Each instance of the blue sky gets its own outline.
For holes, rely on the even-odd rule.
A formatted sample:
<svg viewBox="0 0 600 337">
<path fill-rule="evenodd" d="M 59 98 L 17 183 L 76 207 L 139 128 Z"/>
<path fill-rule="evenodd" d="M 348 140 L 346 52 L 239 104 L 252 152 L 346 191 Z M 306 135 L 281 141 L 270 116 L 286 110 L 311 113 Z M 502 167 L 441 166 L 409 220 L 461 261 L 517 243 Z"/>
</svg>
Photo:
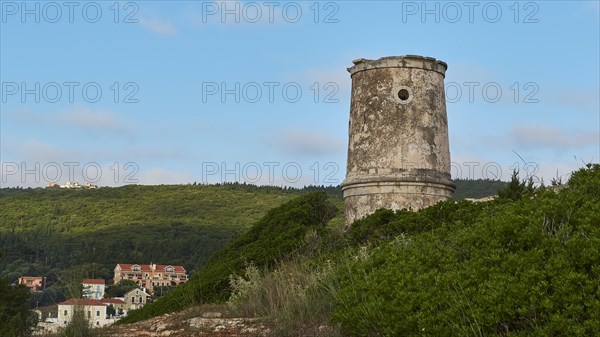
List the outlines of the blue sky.
<svg viewBox="0 0 600 337">
<path fill-rule="evenodd" d="M 343 1 L 249 2 L 165 1 L 27 2 L 1 0 L 0 73 L 2 88 L 0 123 L 1 186 L 46 186 L 49 181 L 91 181 L 101 185 L 116 186 L 130 183 L 149 184 L 236 181 L 275 185 L 338 184 L 344 179 L 351 80 L 347 70 L 353 59 L 412 54 L 430 56 L 447 62 L 446 89 L 453 178 L 508 178 L 515 167 L 547 182 L 554 176 L 563 176 L 587 162 L 600 160 L 600 29 L 598 1 L 484 2 Z"/>
</svg>

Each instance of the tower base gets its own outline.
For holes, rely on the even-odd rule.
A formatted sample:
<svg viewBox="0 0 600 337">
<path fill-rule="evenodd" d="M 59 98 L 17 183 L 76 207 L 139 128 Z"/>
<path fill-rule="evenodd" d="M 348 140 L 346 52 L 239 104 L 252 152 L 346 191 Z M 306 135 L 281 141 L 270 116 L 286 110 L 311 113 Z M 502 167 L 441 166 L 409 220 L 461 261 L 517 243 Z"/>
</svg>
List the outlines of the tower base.
<svg viewBox="0 0 600 337">
<path fill-rule="evenodd" d="M 428 207 L 437 203 L 451 198 L 455 188 L 449 179 L 447 183 L 420 181 L 379 181 L 357 181 L 345 183 L 342 186 L 345 208 L 345 222 L 348 227 L 355 221 L 375 212 L 378 208 L 385 208 L 393 210 L 407 209 L 415 211 L 422 208 Z"/>
</svg>

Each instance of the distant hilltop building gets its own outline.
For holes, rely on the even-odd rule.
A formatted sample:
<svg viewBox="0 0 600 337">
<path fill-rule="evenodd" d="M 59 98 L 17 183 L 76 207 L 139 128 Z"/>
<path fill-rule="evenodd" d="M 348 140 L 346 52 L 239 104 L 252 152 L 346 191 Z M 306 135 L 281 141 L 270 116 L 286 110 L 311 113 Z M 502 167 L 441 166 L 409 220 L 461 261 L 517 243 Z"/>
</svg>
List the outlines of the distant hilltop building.
<svg viewBox="0 0 600 337">
<path fill-rule="evenodd" d="M 114 284 L 118 283 L 122 280 L 131 280 L 137 283 L 142 288 L 146 289 L 153 294 L 155 287 L 164 286 L 177 286 L 180 284 L 184 283 L 189 279 L 184 266 L 163 265 L 149 264 L 151 265 L 139 264 L 117 264 L 114 270 Z"/>
<path fill-rule="evenodd" d="M 434 58 L 410 55 L 381 58 L 377 60 L 360 59 L 353 61 L 354 66 L 348 69 L 352 79 L 352 89 L 349 128 L 349 140 L 346 178 L 342 185 L 346 212 L 345 216 L 347 225 L 381 208 L 417 210 L 452 197 L 454 189 L 450 174 L 450 158 L 444 80 L 447 64 Z"/>
<path fill-rule="evenodd" d="M 98 188 L 98 186 L 89 182 L 87 182 L 83 185 L 82 185 L 78 182 L 68 182 L 64 185 L 60 185 L 55 182 L 49 182 L 47 187 L 56 187 L 73 189 L 73 188 L 77 189 L 81 188 L 94 189 Z"/>
</svg>

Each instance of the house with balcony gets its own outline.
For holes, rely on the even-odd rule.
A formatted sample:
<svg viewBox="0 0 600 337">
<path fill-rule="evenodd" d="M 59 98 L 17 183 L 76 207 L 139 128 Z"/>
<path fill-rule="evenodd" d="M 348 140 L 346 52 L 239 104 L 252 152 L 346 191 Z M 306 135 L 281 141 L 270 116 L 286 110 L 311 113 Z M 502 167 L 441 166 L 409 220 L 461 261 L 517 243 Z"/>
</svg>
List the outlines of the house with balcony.
<svg viewBox="0 0 600 337">
<path fill-rule="evenodd" d="M 140 288 L 146 289 L 151 293 L 153 293 L 155 287 L 166 286 L 177 286 L 188 281 L 188 276 L 184 267 L 183 266 L 163 265 L 151 264 L 147 265 L 143 264 L 117 264 L 114 270 L 114 284 L 118 284 L 122 280 L 131 280 L 137 283 Z"/>
<path fill-rule="evenodd" d="M 82 294 L 84 298 L 95 299 L 101 299 L 104 297 L 105 289 L 105 279 L 83 279 L 82 284 L 83 289 L 82 290 Z"/>
</svg>

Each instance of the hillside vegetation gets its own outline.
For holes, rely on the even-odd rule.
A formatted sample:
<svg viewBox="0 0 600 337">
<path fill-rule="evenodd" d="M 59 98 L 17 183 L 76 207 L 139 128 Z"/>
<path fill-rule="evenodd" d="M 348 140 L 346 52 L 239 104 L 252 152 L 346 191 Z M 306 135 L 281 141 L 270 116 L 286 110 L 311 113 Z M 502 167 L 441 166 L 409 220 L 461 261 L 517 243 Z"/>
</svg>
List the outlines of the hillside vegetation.
<svg viewBox="0 0 600 337">
<path fill-rule="evenodd" d="M 288 202 L 269 212 L 247 232 L 235 239 L 222 249 L 212 256 L 206 266 L 183 286 L 179 287 L 156 302 L 147 305 L 140 310 L 132 311 L 121 323 L 131 322 L 182 309 L 193 304 L 217 302 L 224 302 L 230 295 L 229 283 L 230 275 L 243 274 L 246 267 L 250 265 L 268 269 L 273 268 L 278 260 L 291 255 L 301 247 L 307 232 L 313 230 L 320 234 L 324 233 L 325 227 L 330 220 L 339 214 L 338 210 L 328 199 L 327 195 L 321 192 L 307 195 Z"/>
<path fill-rule="evenodd" d="M 557 193 L 543 188 L 535 190 L 529 185 L 514 179 L 498 200 L 481 204 L 445 202 L 417 213 L 381 211 L 371 217 L 357 223 L 349 234 L 352 242 L 367 247 L 362 257 L 349 264 L 337 295 L 333 319 L 355 336 L 377 335 L 392 336 L 420 334 L 432 336 L 449 335 L 552 336 L 566 335 L 577 336 L 595 336 L 600 330 L 600 165 L 591 165 L 573 174 L 566 188 Z"/>
<path fill-rule="evenodd" d="M 340 206 L 341 198 L 337 188 L 310 187 L 300 190 L 237 184 L 219 185 L 186 185 L 130 186 L 92 190 L 82 190 L 50 188 L 40 189 L 0 189 L 0 266 L 0 277 L 6 277 L 11 283 L 23 275 L 38 275 L 48 277 L 48 284 L 69 282 L 72 278 L 91 277 L 112 279 L 114 266 L 118 263 L 151 263 L 183 265 L 189 273 L 193 273 L 204 264 L 213 253 L 232 239 L 243 233 L 271 209 L 298 196 L 314 190 L 327 191 Z M 39 305 L 55 303 L 65 298 L 64 289 L 53 287 L 42 294 L 37 294 L 33 300 L 43 302 Z"/>
<path fill-rule="evenodd" d="M 507 183 L 499 180 L 481 179 L 475 179 L 471 180 L 467 179 L 457 179 L 453 181 L 456 187 L 453 198 L 458 200 L 466 198 L 472 198 L 476 199 L 494 195 L 498 194 L 498 191 L 506 187 Z"/>
<path fill-rule="evenodd" d="M 332 221 L 325 226 L 327 203 L 318 195 L 307 196 L 272 210 L 244 236 L 233 241 L 212 257 L 209 263 L 191 280 L 177 291 L 132 314 L 126 321 L 135 321 L 198 303 L 225 302 L 235 311 L 274 320 L 278 336 L 297 336 L 303 332 L 320 330 L 323 324 L 331 327 L 326 335 L 351 336 L 444 336 L 448 335 L 509 336 L 593 336 L 600 330 L 600 165 L 594 164 L 573 173 L 566 187 L 557 192 L 542 187 L 536 189 L 515 177 L 496 200 L 484 203 L 450 200 L 417 212 L 381 210 L 353 224 L 349 231 L 342 233 Z"/>
<path fill-rule="evenodd" d="M 246 230 L 269 210 L 299 195 L 314 191 L 325 191 L 331 196 L 338 207 L 343 207 L 340 187 L 308 187 L 301 189 L 290 189 L 232 183 L 223 185 L 193 185 L 125 186 L 117 188 L 101 188 L 96 190 L 47 188 L 26 189 L 14 188 L 0 189 L 0 249 L 4 254 L 0 261 L 0 275 L 8 278 L 10 282 L 23 275 L 54 275 L 73 266 L 83 266 L 84 271 L 106 279 L 112 278 L 112 270 L 116 263 L 126 261 L 165 263 L 184 265 L 191 273 L 204 264 L 212 253 L 230 240 Z M 481 180 L 457 180 L 455 198 L 476 197 L 496 194 L 501 182 Z"/>
<path fill-rule="evenodd" d="M 43 306 L 56 303 L 68 297 L 67 283 L 77 282 L 84 277 L 112 279 L 115 263 L 150 263 L 183 265 L 191 275 L 205 265 L 211 255 L 228 242 L 245 232 L 270 210 L 298 196 L 314 191 L 324 191 L 341 211 L 334 223 L 341 224 L 343 205 L 340 188 L 311 186 L 301 189 L 282 188 L 229 183 L 222 185 L 195 185 L 126 186 L 115 188 L 101 188 L 96 190 L 47 188 L 24 189 L 20 188 L 0 188 L 0 277 L 5 277 L 11 283 L 21 276 L 46 276 L 48 288 L 43 293 L 35 293 L 31 300 L 33 306 Z M 500 182 L 479 180 L 457 180 L 455 198 L 474 197 L 496 194 Z"/>
</svg>

